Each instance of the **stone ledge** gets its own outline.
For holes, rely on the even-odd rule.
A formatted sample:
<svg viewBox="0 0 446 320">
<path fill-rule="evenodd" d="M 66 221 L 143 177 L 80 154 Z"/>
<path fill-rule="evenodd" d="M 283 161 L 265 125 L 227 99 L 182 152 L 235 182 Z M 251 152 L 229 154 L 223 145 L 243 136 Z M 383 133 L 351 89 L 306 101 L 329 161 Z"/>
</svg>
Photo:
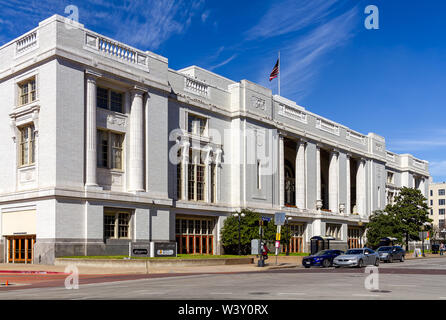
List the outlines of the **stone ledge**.
<svg viewBox="0 0 446 320">
<path fill-rule="evenodd" d="M 254 258 L 246 257 L 248 258 L 221 258 L 199 259 L 135 259 L 131 260 L 117 259 L 93 259 L 71 258 L 56 258 L 54 264 L 54 265 L 59 266 L 74 265 L 78 267 L 97 267 L 108 268 L 106 267 L 129 269 L 142 269 L 147 270 L 151 268 L 164 267 L 177 267 L 200 266 L 232 265 L 247 264 L 254 264 Z"/>
</svg>

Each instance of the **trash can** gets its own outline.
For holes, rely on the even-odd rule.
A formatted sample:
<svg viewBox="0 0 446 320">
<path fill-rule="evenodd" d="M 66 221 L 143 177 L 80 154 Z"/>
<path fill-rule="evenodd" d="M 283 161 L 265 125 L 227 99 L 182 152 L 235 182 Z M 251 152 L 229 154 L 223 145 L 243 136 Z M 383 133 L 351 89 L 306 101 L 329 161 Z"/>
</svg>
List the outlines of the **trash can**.
<svg viewBox="0 0 446 320">
<path fill-rule="evenodd" d="M 440 245 L 438 244 L 432 244 L 432 254 L 437 254 L 439 253 L 439 249 Z"/>
</svg>

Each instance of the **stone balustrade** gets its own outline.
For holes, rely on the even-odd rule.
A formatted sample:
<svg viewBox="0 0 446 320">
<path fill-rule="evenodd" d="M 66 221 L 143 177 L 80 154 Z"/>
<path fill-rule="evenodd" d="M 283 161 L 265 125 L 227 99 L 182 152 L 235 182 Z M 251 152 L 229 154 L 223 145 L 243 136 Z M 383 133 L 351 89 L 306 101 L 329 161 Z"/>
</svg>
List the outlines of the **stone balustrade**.
<svg viewBox="0 0 446 320">
<path fill-rule="evenodd" d="M 38 37 L 37 36 L 37 30 L 35 31 L 30 33 L 21 38 L 16 41 L 16 55 L 21 54 L 37 46 Z"/>
</svg>

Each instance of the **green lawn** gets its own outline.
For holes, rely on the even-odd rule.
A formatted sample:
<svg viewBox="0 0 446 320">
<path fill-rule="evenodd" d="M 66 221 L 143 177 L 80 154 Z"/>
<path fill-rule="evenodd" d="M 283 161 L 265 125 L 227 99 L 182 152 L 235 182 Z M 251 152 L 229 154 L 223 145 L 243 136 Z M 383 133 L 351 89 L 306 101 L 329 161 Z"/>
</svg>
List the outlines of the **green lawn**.
<svg viewBox="0 0 446 320">
<path fill-rule="evenodd" d="M 289 253 L 289 256 L 307 256 L 311 254 L 308 253 Z M 286 256 L 286 253 L 280 253 L 279 256 Z M 275 253 L 271 254 L 274 255 L 274 254 Z"/>
<path fill-rule="evenodd" d="M 182 254 L 178 254 L 178 256 L 176 257 L 158 257 L 154 258 L 144 257 L 134 257 L 131 259 L 203 259 L 224 258 L 246 258 L 253 257 L 253 256 L 223 255 L 200 255 Z M 62 257 L 60 258 L 81 259 L 119 259 L 121 260 L 126 258 L 129 256 L 121 255 L 118 255 L 114 256 L 68 256 Z"/>
</svg>

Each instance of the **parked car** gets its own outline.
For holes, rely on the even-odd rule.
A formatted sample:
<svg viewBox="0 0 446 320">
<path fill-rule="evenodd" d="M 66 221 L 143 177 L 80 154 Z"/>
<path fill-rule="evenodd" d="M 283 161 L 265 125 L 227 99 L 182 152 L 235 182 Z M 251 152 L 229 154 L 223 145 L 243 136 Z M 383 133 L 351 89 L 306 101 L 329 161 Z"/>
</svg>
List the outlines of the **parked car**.
<svg viewBox="0 0 446 320">
<path fill-rule="evenodd" d="M 334 266 L 338 268 L 338 267 L 345 266 L 349 267 L 356 266 L 360 268 L 366 265 L 373 265 L 378 266 L 380 261 L 379 257 L 377 253 L 371 249 L 367 248 L 359 248 L 357 249 L 350 249 L 345 252 L 345 254 L 337 256 L 333 261 Z"/>
<path fill-rule="evenodd" d="M 305 257 L 303 259 L 302 263 L 305 268 L 309 268 L 312 266 L 314 266 L 329 267 L 333 265 L 333 259 L 338 256 L 344 253 L 343 251 L 339 250 L 334 250 L 329 249 L 325 250 L 322 250 L 313 255 Z"/>
<path fill-rule="evenodd" d="M 399 246 L 382 246 L 377 249 L 377 252 L 381 261 L 390 262 L 397 260 L 404 262 L 405 254 L 405 250 Z"/>
</svg>

